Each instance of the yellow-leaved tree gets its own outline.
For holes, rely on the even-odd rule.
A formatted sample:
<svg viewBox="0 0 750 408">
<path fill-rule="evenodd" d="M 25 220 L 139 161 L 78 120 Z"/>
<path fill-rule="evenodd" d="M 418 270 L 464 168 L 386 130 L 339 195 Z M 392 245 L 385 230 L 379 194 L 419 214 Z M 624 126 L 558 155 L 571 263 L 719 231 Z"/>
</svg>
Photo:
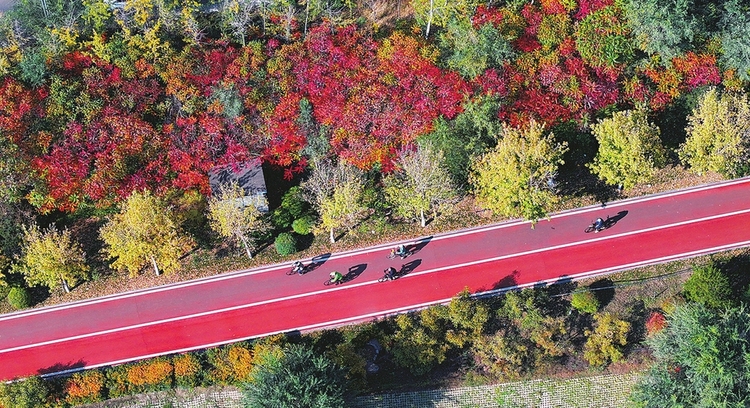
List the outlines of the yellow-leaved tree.
<svg viewBox="0 0 750 408">
<path fill-rule="evenodd" d="M 127 269 L 131 276 L 135 276 L 144 266 L 151 265 L 158 276 L 162 271 L 167 273 L 179 269 L 179 258 L 192 243 L 189 239 L 181 235 L 169 209 L 162 200 L 154 196 L 149 192 L 134 192 L 123 205 L 119 213 L 110 218 L 109 222 L 101 228 L 100 234 L 105 244 L 104 252 L 113 260 L 111 267 L 120 270 Z"/>
<path fill-rule="evenodd" d="M 737 177 L 747 174 L 750 169 L 750 101 L 745 93 L 721 93 L 715 88 L 711 88 L 704 94 L 688 119 L 687 133 L 688 137 L 679 150 L 680 159 L 689 166 L 692 171 L 700 174 L 710 171 L 715 171 L 726 177 Z"/>
<path fill-rule="evenodd" d="M 363 198 L 362 173 L 354 167 L 343 162 L 335 164 L 328 160 L 318 161 L 314 160 L 312 164 L 312 171 L 309 177 L 301 185 L 307 201 L 311 203 L 320 216 L 321 223 L 320 227 L 329 232 L 330 242 L 335 243 L 335 230 L 342 227 L 352 228 L 368 209 L 362 202 Z"/>
<path fill-rule="evenodd" d="M 23 227 L 22 252 L 19 263 L 14 265 L 14 269 L 22 274 L 29 285 L 41 284 L 50 288 L 61 284 L 66 293 L 70 292 L 70 288 L 88 277 L 89 268 L 85 261 L 85 255 L 80 245 L 73 240 L 68 230 L 60 231 L 53 225 L 44 230 L 40 230 L 38 226 L 34 225 L 28 228 Z"/>
<path fill-rule="evenodd" d="M 384 181 L 386 198 L 399 216 L 413 218 L 419 218 L 422 227 L 426 226 L 425 212 L 431 211 L 434 215 L 442 209 L 447 208 L 449 204 L 455 202 L 457 197 L 456 189 L 449 173 L 445 165 L 442 152 L 434 148 L 431 143 L 427 142 L 411 150 L 405 150 L 400 153 L 397 163 L 398 169 L 392 174 L 385 177 Z"/>
<path fill-rule="evenodd" d="M 601 179 L 611 185 L 619 185 L 625 188 L 629 188 L 638 183 L 650 180 L 656 169 L 664 165 L 666 160 L 666 154 L 659 137 L 660 131 L 656 125 L 649 123 L 645 110 L 628 110 L 615 113 L 609 118 L 599 120 L 597 124 L 590 126 L 599 144 L 599 149 L 595 158 L 588 166 Z"/>
<path fill-rule="evenodd" d="M 248 257 L 252 259 L 252 254 L 255 249 L 255 242 L 251 234 L 265 230 L 267 226 L 263 219 L 262 214 L 252 202 L 246 202 L 244 190 L 236 182 L 222 185 L 219 190 L 208 200 L 208 218 L 212 229 L 224 238 L 232 239 L 237 243 L 241 243 Z"/>
<path fill-rule="evenodd" d="M 533 121 L 523 128 L 514 128 L 508 125 L 503 125 L 502 136 L 494 149 L 474 160 L 469 178 L 479 205 L 493 212 L 509 216 L 519 216 L 535 221 L 546 216 L 558 199 L 554 191 L 554 181 L 559 165 L 563 164 L 563 155 L 567 150 L 567 143 L 556 143 L 552 133 L 545 135 L 545 130 L 542 124 Z"/>
</svg>

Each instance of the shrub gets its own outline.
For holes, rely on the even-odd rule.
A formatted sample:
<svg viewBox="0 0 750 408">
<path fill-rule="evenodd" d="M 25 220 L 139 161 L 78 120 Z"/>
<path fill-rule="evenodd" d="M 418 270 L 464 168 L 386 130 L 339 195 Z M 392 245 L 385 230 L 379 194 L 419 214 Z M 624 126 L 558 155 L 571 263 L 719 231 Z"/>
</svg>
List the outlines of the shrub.
<svg viewBox="0 0 750 408">
<path fill-rule="evenodd" d="M 131 365 L 127 368 L 127 377 L 131 387 L 131 391 L 138 392 L 142 392 L 157 391 L 171 388 L 172 384 L 173 368 L 172 364 L 167 358 L 156 358 Z"/>
<path fill-rule="evenodd" d="M 286 209 L 280 207 L 275 209 L 271 213 L 271 218 L 273 225 L 280 229 L 285 229 L 289 228 L 294 218 L 292 216 Z"/>
<path fill-rule="evenodd" d="M 619 319 L 609 313 L 602 313 L 594 316 L 595 324 L 594 331 L 586 330 L 585 334 L 588 338 L 584 346 L 584 358 L 588 361 L 591 366 L 600 367 L 606 365 L 609 361 L 613 362 L 617 362 L 621 360 L 623 356 L 621 346 L 627 345 L 627 336 L 630 329 L 630 323 Z"/>
<path fill-rule="evenodd" d="M 190 388 L 197 386 L 199 384 L 200 376 L 202 369 L 200 362 L 196 356 L 192 354 L 182 354 L 180 355 L 173 356 L 172 363 L 174 370 L 175 385 L 183 387 Z"/>
<path fill-rule="evenodd" d="M 8 301 L 11 306 L 16 309 L 21 309 L 28 308 L 31 303 L 30 296 L 26 288 L 19 287 L 15 287 L 10 289 L 7 298 Z"/>
<path fill-rule="evenodd" d="M 309 216 L 305 216 L 297 219 L 292 223 L 292 228 L 297 234 L 302 235 L 307 235 L 311 233 L 314 226 L 315 221 L 313 217 Z"/>
<path fill-rule="evenodd" d="M 106 371 L 106 385 L 108 394 L 108 398 L 115 398 L 128 395 L 130 391 L 130 385 L 128 379 L 128 373 L 127 366 L 122 365 L 120 366 L 112 367 Z"/>
<path fill-rule="evenodd" d="M 77 373 L 67 380 L 65 384 L 65 401 L 72 405 L 78 405 L 97 402 L 103 400 L 103 392 L 105 389 L 105 382 L 106 378 L 102 372 L 97 370 L 90 370 L 81 373 Z"/>
<path fill-rule="evenodd" d="M 571 306 L 577 310 L 584 313 L 593 314 L 597 312 L 600 306 L 599 300 L 593 292 L 588 289 L 584 289 L 586 290 L 574 292 L 571 299 Z"/>
<path fill-rule="evenodd" d="M 282 198 L 281 207 L 289 213 L 293 219 L 299 219 L 308 209 L 308 203 L 305 201 L 301 187 L 296 186 L 289 189 Z"/>
<path fill-rule="evenodd" d="M 209 374 L 209 380 L 215 384 L 238 384 L 248 380 L 250 372 L 253 366 L 253 357 L 251 349 L 245 343 L 239 343 L 224 347 L 212 349 L 207 352 L 208 361 L 211 367 Z"/>
<path fill-rule="evenodd" d="M 254 408 L 300 407 L 336 408 L 346 406 L 344 396 L 347 389 L 347 383 L 342 369 L 323 355 L 318 355 L 310 348 L 300 345 L 291 345 L 284 349 L 282 353 L 271 351 L 267 353 L 260 354 L 258 364 L 252 370 L 252 381 L 245 386 L 245 404 Z"/>
<path fill-rule="evenodd" d="M 712 263 L 706 266 L 694 267 L 692 274 L 685 283 L 683 289 L 685 294 L 688 299 L 712 308 L 722 308 L 731 306 L 733 302 L 732 289 L 731 283 L 726 274 Z"/>
<path fill-rule="evenodd" d="M 288 233 L 282 233 L 277 236 L 274 243 L 276 250 L 278 254 L 283 256 L 292 254 L 297 251 L 296 246 L 296 240 L 292 234 Z"/>
<path fill-rule="evenodd" d="M 656 311 L 651 313 L 649 317 L 645 323 L 646 330 L 648 335 L 651 336 L 659 332 L 665 328 L 667 324 L 666 318 L 663 313 Z"/>
<path fill-rule="evenodd" d="M 43 406 L 47 399 L 50 391 L 45 381 L 38 377 L 34 376 L 21 381 L 6 383 L 0 382 L 0 406 L 10 408 L 35 408 Z"/>
</svg>

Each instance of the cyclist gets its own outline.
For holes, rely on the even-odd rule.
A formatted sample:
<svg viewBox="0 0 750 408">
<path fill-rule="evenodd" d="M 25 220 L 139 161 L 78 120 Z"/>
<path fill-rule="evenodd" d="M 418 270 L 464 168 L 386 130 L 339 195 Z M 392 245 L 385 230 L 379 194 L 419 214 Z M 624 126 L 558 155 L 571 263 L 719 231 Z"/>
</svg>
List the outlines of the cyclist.
<svg viewBox="0 0 750 408">
<path fill-rule="evenodd" d="M 396 270 L 394 267 L 388 267 L 384 272 L 386 278 L 390 280 L 394 280 L 396 276 L 397 271 Z"/>
<path fill-rule="evenodd" d="M 343 276 L 340 272 L 336 271 L 330 272 L 331 282 L 337 285 L 343 282 Z"/>
<path fill-rule="evenodd" d="M 400 244 L 396 249 L 394 253 L 402 258 L 404 258 L 407 254 L 405 246 L 402 244 Z"/>
<path fill-rule="evenodd" d="M 602 218 L 597 218 L 595 222 L 594 221 L 594 226 L 595 232 L 598 232 L 604 229 L 604 222 Z"/>
<path fill-rule="evenodd" d="M 303 273 L 305 268 L 303 264 L 299 261 L 295 261 L 293 265 L 293 271 L 299 274 L 301 274 Z"/>
</svg>

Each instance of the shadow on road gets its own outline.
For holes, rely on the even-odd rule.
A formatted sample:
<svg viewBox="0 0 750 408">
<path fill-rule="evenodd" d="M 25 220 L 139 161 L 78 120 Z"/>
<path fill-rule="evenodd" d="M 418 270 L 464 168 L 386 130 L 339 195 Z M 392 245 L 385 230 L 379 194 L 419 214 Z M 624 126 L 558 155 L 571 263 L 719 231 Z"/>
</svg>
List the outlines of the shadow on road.
<svg viewBox="0 0 750 408">
<path fill-rule="evenodd" d="M 408 252 L 412 255 L 417 253 L 423 249 L 432 239 L 434 237 L 430 236 L 429 236 L 419 239 L 414 245 L 410 245 L 406 248 Z"/>
<path fill-rule="evenodd" d="M 628 212 L 627 210 L 625 210 L 618 212 L 615 216 L 611 217 L 606 217 L 608 218 L 604 221 L 604 225 L 605 229 L 608 229 L 612 227 L 629 213 Z"/>
<path fill-rule="evenodd" d="M 308 265 L 306 269 L 306 273 L 310 272 L 318 268 L 324 264 L 330 257 L 332 253 L 326 253 L 324 254 L 318 255 L 314 257 L 311 259 L 311 263 Z"/>
<path fill-rule="evenodd" d="M 421 265 L 422 261 L 421 259 L 416 259 L 414 260 L 402 265 L 400 269 L 397 273 L 397 277 L 401 277 L 404 276 L 413 271 L 420 265 Z"/>
<path fill-rule="evenodd" d="M 367 268 L 367 263 L 363 263 L 350 267 L 347 272 L 344 276 L 343 280 L 344 282 L 348 282 L 357 278 Z"/>
<path fill-rule="evenodd" d="M 86 366 L 86 362 L 82 360 L 78 360 L 77 362 L 62 363 L 58 363 L 54 365 L 44 368 L 38 370 L 37 373 L 41 375 L 42 374 L 49 374 L 58 373 L 64 371 L 72 370 L 82 368 Z"/>
<path fill-rule="evenodd" d="M 490 290 L 496 290 L 515 286 L 517 285 L 517 281 L 516 277 L 518 276 L 519 272 L 515 269 L 511 274 L 507 275 L 498 281 L 493 284 Z M 481 289 L 478 291 L 484 291 L 488 289 Z"/>
</svg>

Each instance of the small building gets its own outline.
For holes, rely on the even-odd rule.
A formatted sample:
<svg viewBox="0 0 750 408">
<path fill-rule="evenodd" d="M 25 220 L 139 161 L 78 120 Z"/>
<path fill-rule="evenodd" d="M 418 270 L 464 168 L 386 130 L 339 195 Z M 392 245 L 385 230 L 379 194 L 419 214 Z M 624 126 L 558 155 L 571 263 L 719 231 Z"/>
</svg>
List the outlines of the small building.
<svg viewBox="0 0 750 408">
<path fill-rule="evenodd" d="M 265 180 L 262 167 L 262 162 L 259 158 L 246 162 L 213 167 L 209 172 L 209 185 L 212 192 L 218 191 L 222 185 L 237 182 L 246 194 L 238 205 L 246 206 L 253 205 L 260 211 L 264 213 L 268 212 L 267 191 Z"/>
</svg>

